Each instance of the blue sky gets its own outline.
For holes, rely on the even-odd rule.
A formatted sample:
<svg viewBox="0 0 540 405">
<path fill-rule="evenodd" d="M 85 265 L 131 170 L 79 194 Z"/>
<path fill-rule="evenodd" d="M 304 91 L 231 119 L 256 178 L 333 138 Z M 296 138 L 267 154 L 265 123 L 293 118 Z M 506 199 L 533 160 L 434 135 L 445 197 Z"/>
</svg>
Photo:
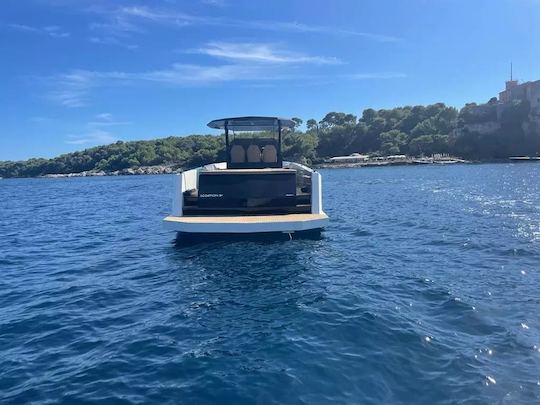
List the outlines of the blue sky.
<svg viewBox="0 0 540 405">
<path fill-rule="evenodd" d="M 213 133 L 205 125 L 210 119 L 239 115 L 274 115 L 321 119 L 328 111 L 343 111 L 359 115 L 363 109 L 442 102 L 459 107 L 470 101 L 484 102 L 500 91 L 509 75 L 509 63 L 513 60 L 515 77 L 522 80 L 540 80 L 540 0 L 409 0 L 405 1 L 315 0 L 175 0 L 134 1 L 130 0 L 2 0 L 0 17 L 0 160 L 15 160 L 33 157 L 48 157 L 118 140 L 134 140 L 195 133 Z"/>
</svg>

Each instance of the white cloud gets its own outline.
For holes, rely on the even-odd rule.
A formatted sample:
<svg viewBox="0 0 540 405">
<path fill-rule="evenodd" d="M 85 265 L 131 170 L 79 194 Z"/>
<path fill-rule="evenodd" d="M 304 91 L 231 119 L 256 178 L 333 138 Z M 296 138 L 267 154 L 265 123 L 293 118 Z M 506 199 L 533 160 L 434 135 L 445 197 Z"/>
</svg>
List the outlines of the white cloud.
<svg viewBox="0 0 540 405">
<path fill-rule="evenodd" d="M 111 113 L 100 113 L 95 116 L 95 118 L 101 121 L 105 121 L 108 122 L 112 121 L 113 117 Z"/>
<path fill-rule="evenodd" d="M 66 140 L 66 143 L 76 145 L 94 145 L 107 144 L 112 143 L 118 140 L 116 137 L 109 132 L 97 129 L 91 131 L 80 134 L 74 135 L 76 134 L 68 135 L 68 140 Z"/>
<path fill-rule="evenodd" d="M 240 20 L 232 18 L 193 15 L 176 11 L 177 10 L 152 8 L 144 6 L 128 6 L 116 8 L 94 8 L 92 11 L 107 17 L 110 23 L 95 23 L 90 26 L 95 30 L 104 29 L 110 34 L 114 32 L 124 35 L 130 32 L 144 32 L 141 23 L 163 24 L 175 27 L 182 27 L 194 25 L 205 26 L 217 26 L 235 28 L 298 33 L 310 33 L 361 37 L 371 40 L 382 42 L 389 42 L 400 41 L 398 37 L 329 26 L 312 25 L 298 22 L 255 20 Z"/>
<path fill-rule="evenodd" d="M 57 26 L 45 26 L 47 27 L 43 27 L 43 31 L 45 31 L 49 36 L 57 38 L 63 38 L 68 37 L 71 35 L 67 32 L 63 31 L 61 27 Z"/>
<path fill-rule="evenodd" d="M 134 50 L 138 48 L 138 45 L 125 43 L 118 38 L 114 36 L 92 36 L 88 38 L 88 41 L 95 44 L 106 45 L 117 46 L 124 47 L 130 50 Z"/>
<path fill-rule="evenodd" d="M 100 113 L 102 114 L 97 114 L 94 119 L 94 120 L 87 123 L 88 127 L 101 127 L 112 126 L 129 125 L 132 123 L 128 121 L 120 121 L 114 120 L 113 115 L 110 113 Z"/>
<path fill-rule="evenodd" d="M 70 36 L 70 33 L 64 32 L 55 33 L 57 32 L 52 32 L 48 35 L 54 38 L 66 38 Z"/>
<path fill-rule="evenodd" d="M 313 25 L 292 21 L 244 20 L 226 17 L 218 17 L 203 15 L 195 15 L 182 12 L 172 8 L 151 7 L 138 5 L 110 6 L 103 2 L 84 8 L 85 12 L 90 12 L 102 18 L 89 24 L 89 28 L 93 33 L 88 40 L 94 44 L 123 46 L 129 49 L 136 49 L 137 45 L 126 42 L 128 38 L 132 38 L 135 34 L 143 34 L 149 30 L 151 26 L 156 25 L 171 28 L 183 28 L 192 26 L 209 27 L 223 27 L 233 29 L 250 29 L 256 31 L 270 31 L 290 33 L 327 35 L 356 37 L 379 42 L 391 42 L 400 41 L 399 37 L 330 26 Z M 312 59 L 312 63 L 335 63 L 335 60 L 322 58 L 317 61 Z M 206 0 L 206 4 L 223 5 L 221 0 Z"/>
<path fill-rule="evenodd" d="M 365 80 L 406 78 L 407 74 L 398 72 L 383 72 L 340 74 L 331 75 L 298 73 L 281 65 L 256 63 L 254 64 L 233 64 L 209 66 L 190 64 L 175 64 L 167 68 L 141 72 L 97 71 L 79 70 L 49 78 L 48 82 L 53 84 L 57 87 L 49 94 L 49 98 L 67 107 L 81 107 L 87 105 L 88 93 L 94 89 L 106 86 L 133 85 L 144 83 L 155 83 L 173 86 L 204 86 L 227 82 L 249 82 L 255 85 L 280 81 L 289 81 L 317 83 L 328 83 L 337 80 Z M 93 121 L 94 126 L 123 125 L 130 123 L 121 121 L 116 122 L 107 120 L 105 115 Z"/>
<path fill-rule="evenodd" d="M 19 24 L 14 23 L 12 24 L 7 24 L 7 28 L 8 27 L 15 30 L 29 32 L 35 33 L 39 33 L 41 31 L 40 30 L 34 27 L 28 26 L 29 25 Z"/>
<path fill-rule="evenodd" d="M 133 74 L 130 75 L 131 79 L 165 83 L 175 85 L 193 85 L 210 84 L 218 82 L 233 81 L 244 81 L 281 80 L 288 77 L 285 73 L 276 72 L 259 65 L 245 65 L 239 64 L 208 66 L 189 64 L 176 64 L 166 69 Z"/>
<path fill-rule="evenodd" d="M 70 33 L 63 30 L 62 27 L 53 25 L 49 26 L 41 27 L 37 27 L 21 24 L 12 23 L 14 24 L 7 24 L 7 27 L 11 28 L 11 29 L 23 32 L 38 34 L 42 34 L 47 35 L 53 38 L 66 38 L 70 36 Z"/>
<path fill-rule="evenodd" d="M 91 43 L 111 46 L 120 46 L 132 50 L 138 48 L 138 45 L 132 43 L 128 43 L 128 39 L 135 33 L 145 33 L 144 29 L 134 23 L 132 16 L 129 15 L 117 10 L 112 11 L 99 8 L 91 8 L 92 11 L 105 16 L 107 21 L 103 22 L 93 22 L 89 24 L 89 28 L 93 33 L 88 39 Z"/>
<path fill-rule="evenodd" d="M 85 98 L 87 93 L 96 83 L 92 76 L 86 71 L 79 70 L 57 76 L 52 79 L 52 84 L 57 88 L 49 93 L 49 99 L 67 107 L 81 107 L 86 105 Z"/>
<path fill-rule="evenodd" d="M 41 116 L 35 116 L 30 118 L 30 121 L 35 124 L 45 124 L 51 122 L 55 121 L 54 120 L 53 118 Z"/>
<path fill-rule="evenodd" d="M 210 42 L 204 47 L 194 50 L 193 52 L 226 59 L 240 61 L 245 61 L 261 63 L 297 63 L 326 64 L 338 64 L 343 63 L 338 59 L 333 57 L 311 56 L 278 49 L 271 44 L 251 43 Z"/>
<path fill-rule="evenodd" d="M 400 72 L 376 72 L 374 73 L 356 73 L 343 75 L 342 77 L 347 79 L 358 80 L 381 79 L 387 79 L 408 78 L 407 74 Z"/>
<path fill-rule="evenodd" d="M 104 22 L 93 22 L 89 24 L 89 28 L 95 32 L 104 34 L 109 37 L 117 37 L 126 38 L 135 33 L 144 33 L 145 31 L 141 23 L 165 24 L 178 27 L 183 26 L 190 25 L 192 20 L 195 21 L 197 18 L 184 14 L 176 12 L 160 11 L 142 6 L 128 6 L 117 8 L 92 8 L 91 11 L 106 18 Z"/>
<path fill-rule="evenodd" d="M 246 22 L 248 27 L 250 27 L 265 30 L 285 32 L 310 33 L 335 35 L 344 36 L 362 37 L 371 40 L 382 42 L 393 42 L 400 41 L 401 38 L 393 36 L 359 31 L 339 28 L 339 27 L 312 25 L 296 22 L 257 21 Z M 238 22 L 238 26 L 242 28 L 243 22 Z"/>
<path fill-rule="evenodd" d="M 226 4 L 225 0 L 201 0 L 202 3 L 205 4 L 213 6 L 224 7 Z"/>
<path fill-rule="evenodd" d="M 202 47 L 188 52 L 196 53 L 230 61 L 229 63 L 203 65 L 197 64 L 177 63 L 165 68 L 138 72 L 75 70 L 52 77 L 47 78 L 47 84 L 53 86 L 47 97 L 52 100 L 66 107 L 82 107 L 87 105 L 89 93 L 95 89 L 124 85 L 136 85 L 142 83 L 156 83 L 172 86 L 204 86 L 227 82 L 248 82 L 253 85 L 286 80 L 299 83 L 306 82 L 322 84 L 340 79 L 357 80 L 402 78 L 407 76 L 403 73 L 390 72 L 368 73 L 355 73 L 345 74 L 337 72 L 326 74 L 316 73 L 308 73 L 299 67 L 304 64 L 325 65 L 334 65 L 343 63 L 336 58 L 308 55 L 284 49 L 272 44 L 254 43 L 211 42 Z M 101 126 L 123 125 L 130 124 L 122 121 L 115 121 L 102 116 L 91 122 L 94 127 Z M 132 7 L 132 13 L 150 18 L 158 18 L 158 14 L 149 14 L 146 10 Z"/>
<path fill-rule="evenodd" d="M 49 99 L 67 107 L 81 107 L 87 105 L 87 96 L 91 90 L 105 85 L 109 86 L 125 84 L 125 85 L 143 82 L 151 82 L 179 86 L 207 85 L 221 82 L 236 81 L 251 81 L 282 80 L 296 78 L 289 73 L 275 70 L 262 65 L 247 65 L 237 64 L 210 66 L 187 64 L 174 64 L 168 68 L 141 72 L 123 72 L 113 71 L 105 72 L 85 70 L 78 70 L 48 78 L 47 82 L 56 88 L 49 93 Z"/>
<path fill-rule="evenodd" d="M 157 21 L 179 18 L 181 14 L 177 13 L 163 12 L 151 9 L 147 7 L 141 6 L 131 6 L 120 8 L 120 13 L 125 15 L 129 15 Z"/>
<path fill-rule="evenodd" d="M 95 145 L 110 144 L 120 139 L 108 130 L 103 129 L 103 127 L 108 127 L 122 125 L 128 125 L 132 122 L 122 121 L 117 121 L 111 113 L 106 112 L 104 113 L 96 114 L 91 121 L 87 122 L 83 129 L 77 133 L 68 135 L 65 142 L 74 145 Z"/>
</svg>

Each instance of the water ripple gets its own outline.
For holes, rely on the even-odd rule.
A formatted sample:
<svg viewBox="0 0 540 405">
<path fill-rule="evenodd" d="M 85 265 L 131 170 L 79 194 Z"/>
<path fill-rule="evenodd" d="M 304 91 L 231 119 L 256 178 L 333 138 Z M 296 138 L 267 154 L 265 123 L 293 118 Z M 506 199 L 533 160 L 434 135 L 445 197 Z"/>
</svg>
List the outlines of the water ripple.
<svg viewBox="0 0 540 405">
<path fill-rule="evenodd" d="M 8 403 L 214 403 L 375 404 L 540 403 L 540 301 L 537 290 L 540 280 L 540 165 L 480 165 L 476 166 L 390 168 L 324 171 L 325 209 L 333 220 L 320 239 L 226 239 L 174 244 L 173 235 L 162 230 L 160 220 L 168 212 L 172 178 L 168 176 L 104 178 L 1 180 L 0 265 L 2 272 L 0 288 L 0 401 Z"/>
</svg>

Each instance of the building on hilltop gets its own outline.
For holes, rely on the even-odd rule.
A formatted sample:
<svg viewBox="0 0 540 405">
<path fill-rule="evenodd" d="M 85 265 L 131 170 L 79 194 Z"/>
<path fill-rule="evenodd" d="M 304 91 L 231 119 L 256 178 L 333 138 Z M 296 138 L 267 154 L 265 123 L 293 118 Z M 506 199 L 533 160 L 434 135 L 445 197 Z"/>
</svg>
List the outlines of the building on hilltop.
<svg viewBox="0 0 540 405">
<path fill-rule="evenodd" d="M 540 115 L 540 80 L 534 81 L 530 81 L 520 84 L 519 84 L 517 80 L 506 81 L 506 89 L 499 93 L 499 102 L 505 104 L 514 101 L 529 101 L 531 109 L 531 114 Z"/>
<path fill-rule="evenodd" d="M 498 99 L 494 97 L 488 102 L 484 104 L 477 105 L 474 103 L 468 104 L 460 111 L 461 122 L 455 132 L 460 133 L 464 130 L 481 134 L 486 134 L 495 133 L 501 129 L 504 118 L 503 116 L 505 112 L 510 111 L 514 103 L 519 102 L 527 102 L 530 107 L 528 119 L 522 123 L 522 128 L 526 131 L 536 131 L 540 126 L 540 80 L 520 83 L 512 78 L 505 83 L 505 89 L 499 93 Z"/>
</svg>

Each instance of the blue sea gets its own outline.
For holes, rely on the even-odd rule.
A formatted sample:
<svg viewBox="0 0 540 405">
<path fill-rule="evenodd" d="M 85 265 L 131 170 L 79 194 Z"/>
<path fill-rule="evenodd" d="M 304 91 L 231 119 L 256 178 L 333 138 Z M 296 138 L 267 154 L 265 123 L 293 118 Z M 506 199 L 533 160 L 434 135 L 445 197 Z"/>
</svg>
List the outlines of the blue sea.
<svg viewBox="0 0 540 405">
<path fill-rule="evenodd" d="M 162 229 L 161 219 L 169 212 L 173 176 L 0 180 L 0 403 L 70 404 L 93 403 L 133 404 L 525 404 L 540 403 L 540 164 L 501 164 L 323 170 L 324 206 L 332 221 L 319 238 L 219 239 L 175 243 L 175 235 Z"/>
</svg>

